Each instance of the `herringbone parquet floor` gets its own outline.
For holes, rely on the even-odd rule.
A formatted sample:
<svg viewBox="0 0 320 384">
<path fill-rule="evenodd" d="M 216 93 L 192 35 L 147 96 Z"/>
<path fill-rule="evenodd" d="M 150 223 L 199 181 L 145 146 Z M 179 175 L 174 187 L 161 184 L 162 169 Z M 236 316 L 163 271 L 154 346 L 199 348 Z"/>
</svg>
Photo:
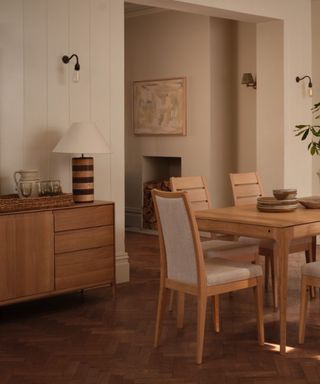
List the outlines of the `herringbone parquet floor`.
<svg viewBox="0 0 320 384">
<path fill-rule="evenodd" d="M 206 332 L 203 365 L 197 366 L 194 362 L 196 319 L 196 304 L 194 298 L 187 298 L 185 329 L 177 331 L 175 327 L 175 312 L 167 313 L 163 330 L 161 347 L 157 350 L 152 347 L 158 286 L 158 268 L 159 262 L 157 237 L 138 234 L 127 233 L 127 250 L 130 256 L 131 268 L 131 283 L 118 286 L 116 300 L 113 300 L 110 288 L 87 291 L 83 299 L 78 293 L 0 308 L 0 384 L 174 384 L 215 383 L 219 384 L 320 383 L 320 295 L 310 305 L 308 319 L 306 343 L 302 346 L 297 345 L 297 333 L 299 298 L 299 266 L 305 259 L 299 254 L 290 257 L 290 277 L 288 297 L 288 343 L 291 348 L 286 357 L 280 356 L 277 352 L 278 329 L 277 316 L 273 311 L 270 291 L 265 298 L 265 312 L 266 346 L 260 347 L 257 343 L 253 299 L 251 291 L 244 291 L 224 296 L 222 300 L 222 332 L 216 335 L 211 328 L 209 309 Z"/>
</svg>

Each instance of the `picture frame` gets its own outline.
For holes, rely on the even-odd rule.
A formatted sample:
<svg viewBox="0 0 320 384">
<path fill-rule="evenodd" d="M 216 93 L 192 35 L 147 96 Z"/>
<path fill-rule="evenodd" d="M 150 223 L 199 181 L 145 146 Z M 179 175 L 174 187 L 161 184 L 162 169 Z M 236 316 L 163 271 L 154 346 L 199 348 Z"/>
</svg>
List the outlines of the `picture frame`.
<svg viewBox="0 0 320 384">
<path fill-rule="evenodd" d="M 179 77 L 173 78 L 133 82 L 133 126 L 135 135 L 173 135 L 186 136 L 186 77 Z"/>
</svg>

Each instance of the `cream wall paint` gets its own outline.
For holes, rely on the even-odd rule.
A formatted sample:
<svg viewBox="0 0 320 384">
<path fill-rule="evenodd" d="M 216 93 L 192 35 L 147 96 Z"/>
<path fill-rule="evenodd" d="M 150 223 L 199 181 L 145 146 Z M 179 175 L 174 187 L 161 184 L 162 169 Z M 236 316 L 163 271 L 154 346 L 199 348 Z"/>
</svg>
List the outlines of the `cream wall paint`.
<svg viewBox="0 0 320 384">
<path fill-rule="evenodd" d="M 298 190 L 300 196 L 312 195 L 312 159 L 301 143 L 294 135 L 294 131 L 295 125 L 310 118 L 310 109 L 312 105 L 312 100 L 301 88 L 301 84 L 297 84 L 295 80 L 296 76 L 302 73 L 311 73 L 312 69 L 312 52 L 311 47 L 312 43 L 311 26 L 311 1 L 298 1 L 294 7 L 288 7 L 287 14 L 284 24 L 284 123 L 283 127 L 284 141 L 284 187 L 290 188 L 295 185 Z M 294 39 L 292 35 L 296 35 Z"/>
<path fill-rule="evenodd" d="M 170 11 L 126 19 L 126 206 L 129 210 L 142 208 L 142 156 L 155 156 L 182 157 L 182 175 L 193 175 L 202 174 L 210 180 L 210 79 L 210 21 L 208 17 Z M 187 80 L 187 136 L 167 137 L 137 136 L 133 135 L 132 118 L 132 87 L 133 81 L 159 79 L 185 76 Z"/>
<path fill-rule="evenodd" d="M 309 118 L 309 99 L 299 91 L 295 82 L 295 76 L 299 73 L 311 72 L 311 4 L 310 0 L 263 0 L 256 0 L 253 4 L 252 0 L 231 0 L 227 2 L 223 0 L 132 0 L 132 2 L 163 7 L 191 12 L 198 12 L 206 15 L 223 17 L 246 21 L 254 21 L 258 22 L 257 39 L 257 45 L 260 49 L 257 56 L 258 61 L 260 53 L 267 56 L 268 52 L 263 51 L 262 43 L 268 38 L 263 35 L 270 32 L 267 27 L 262 27 L 262 22 L 268 22 L 267 18 L 283 20 L 283 66 L 280 73 L 281 83 L 274 87 L 274 92 L 271 96 L 269 88 L 264 96 L 264 90 L 261 86 L 257 94 L 257 108 L 267 108 L 274 95 L 283 94 L 283 108 L 277 124 L 282 136 L 282 146 L 277 154 L 269 154 L 268 163 L 266 155 L 267 150 L 260 152 L 258 149 L 257 156 L 258 171 L 264 176 L 264 184 L 270 188 L 275 184 L 280 184 L 286 187 L 296 186 L 301 194 L 310 194 L 312 187 L 312 163 L 310 157 L 302 148 L 293 134 L 294 125 Z M 266 116 L 261 112 L 257 116 L 257 131 L 262 131 L 266 124 L 263 120 Z M 269 76 L 269 82 L 273 81 L 271 73 L 268 77 L 268 72 L 261 74 L 257 66 L 257 77 L 266 80 Z M 274 55 L 273 47 L 269 46 L 269 57 Z M 260 147 L 264 144 L 260 141 Z M 269 143 L 265 143 L 266 148 Z"/>
<path fill-rule="evenodd" d="M 312 104 L 316 103 L 320 101 L 320 70 L 319 72 L 320 64 L 320 42 L 319 38 L 320 34 L 320 27 L 319 23 L 320 11 L 320 0 L 313 0 L 312 3 L 312 75 L 313 91 Z M 320 195 L 320 174 L 317 173 L 320 172 L 320 156 L 313 156 L 312 167 L 313 191 L 313 195 Z M 306 151 L 306 144 L 301 144 Z M 309 122 L 311 119 L 311 111 L 310 113 Z M 307 84 L 304 84 L 304 91 L 305 89 Z"/>
<path fill-rule="evenodd" d="M 263 185 L 265 195 L 272 195 L 272 189 L 282 188 L 284 181 L 284 136 L 283 132 L 284 120 L 283 70 L 284 66 L 283 57 L 283 23 L 279 21 L 258 24 L 257 29 L 257 36 L 258 40 L 257 51 L 257 71 L 259 74 L 257 92 L 257 131 L 257 166 Z M 297 184 L 293 184 L 293 188 Z"/>
<path fill-rule="evenodd" d="M 16 169 L 40 169 L 41 179 L 54 178 L 61 179 L 64 191 L 71 191 L 70 156 L 50 153 L 54 146 L 72 122 L 80 120 L 93 120 L 111 146 L 113 154 L 95 156 L 95 195 L 96 199 L 113 200 L 116 204 L 116 234 L 117 278 L 119 282 L 128 280 L 129 276 L 128 258 L 124 249 L 124 165 L 123 102 L 123 61 L 123 2 L 116 0 L 27 0 L 0 0 L 0 10 L 1 30 L 0 41 L 2 56 L 0 67 L 1 84 L 0 97 L 1 112 L 0 123 L 0 183 L 1 193 L 11 193 L 14 189 L 12 174 Z M 66 66 L 61 60 L 62 55 L 75 53 L 79 55 L 81 69 L 80 73 L 81 79 L 79 83 L 72 83 L 73 62 Z"/>
<path fill-rule="evenodd" d="M 256 24 L 240 22 L 237 25 L 237 83 L 238 87 L 237 110 L 237 117 L 238 133 L 236 137 L 237 149 L 237 159 L 235 172 L 251 172 L 257 170 L 257 138 L 256 125 L 257 121 L 256 108 L 257 90 L 244 85 L 240 85 L 243 73 L 252 73 L 255 78 L 257 72 L 256 65 L 257 50 L 256 47 L 256 37 L 257 31 Z M 260 86 L 258 78 L 258 88 Z"/>
<path fill-rule="evenodd" d="M 143 156 L 169 156 L 182 158 L 182 175 L 203 175 L 207 178 L 214 206 L 232 205 L 232 194 L 228 174 L 236 168 L 237 134 L 237 90 L 240 85 L 237 76 L 237 22 L 172 11 L 167 11 L 126 19 L 126 209 L 128 223 L 139 225 L 142 203 L 142 162 Z M 166 137 L 134 136 L 132 124 L 132 84 L 134 80 L 141 80 L 173 77 L 184 75 L 187 79 L 188 128 L 186 137 Z"/>
<path fill-rule="evenodd" d="M 209 185 L 212 196 L 212 200 L 213 206 L 218 207 L 230 205 L 233 203 L 232 192 L 228 174 L 236 169 L 237 165 L 237 144 L 238 130 L 237 99 L 239 84 L 237 76 L 238 59 L 237 36 L 237 22 L 229 20 L 215 18 L 211 18 L 211 23 L 210 38 L 211 42 L 210 47 L 211 61 L 209 77 L 211 84 L 211 124 L 210 131 L 211 135 L 210 150 L 211 157 L 210 162 L 211 176 Z"/>
</svg>

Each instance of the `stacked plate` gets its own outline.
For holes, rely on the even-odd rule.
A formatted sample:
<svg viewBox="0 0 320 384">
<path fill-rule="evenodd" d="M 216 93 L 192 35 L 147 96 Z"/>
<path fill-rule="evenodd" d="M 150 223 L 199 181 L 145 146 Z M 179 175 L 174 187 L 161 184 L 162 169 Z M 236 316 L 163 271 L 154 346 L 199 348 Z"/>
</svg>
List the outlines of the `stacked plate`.
<svg viewBox="0 0 320 384">
<path fill-rule="evenodd" d="M 273 197 L 261 197 L 257 199 L 257 208 L 259 211 L 268 212 L 287 212 L 294 211 L 298 206 L 298 200 L 294 198 L 293 199 L 289 199 L 279 200 Z"/>
</svg>

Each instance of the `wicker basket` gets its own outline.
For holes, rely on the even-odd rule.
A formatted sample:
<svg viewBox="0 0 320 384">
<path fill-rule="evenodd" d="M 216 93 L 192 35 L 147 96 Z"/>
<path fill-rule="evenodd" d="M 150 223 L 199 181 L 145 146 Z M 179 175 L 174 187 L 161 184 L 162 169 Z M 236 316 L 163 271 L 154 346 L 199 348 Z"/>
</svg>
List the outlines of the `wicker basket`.
<svg viewBox="0 0 320 384">
<path fill-rule="evenodd" d="M 62 207 L 69 206 L 74 204 L 72 194 L 63 193 L 63 194 L 52 196 L 35 197 L 21 198 L 16 194 L 4 195 L 0 196 L 0 213 L 27 210 L 34 210 L 41 209 Z"/>
</svg>

